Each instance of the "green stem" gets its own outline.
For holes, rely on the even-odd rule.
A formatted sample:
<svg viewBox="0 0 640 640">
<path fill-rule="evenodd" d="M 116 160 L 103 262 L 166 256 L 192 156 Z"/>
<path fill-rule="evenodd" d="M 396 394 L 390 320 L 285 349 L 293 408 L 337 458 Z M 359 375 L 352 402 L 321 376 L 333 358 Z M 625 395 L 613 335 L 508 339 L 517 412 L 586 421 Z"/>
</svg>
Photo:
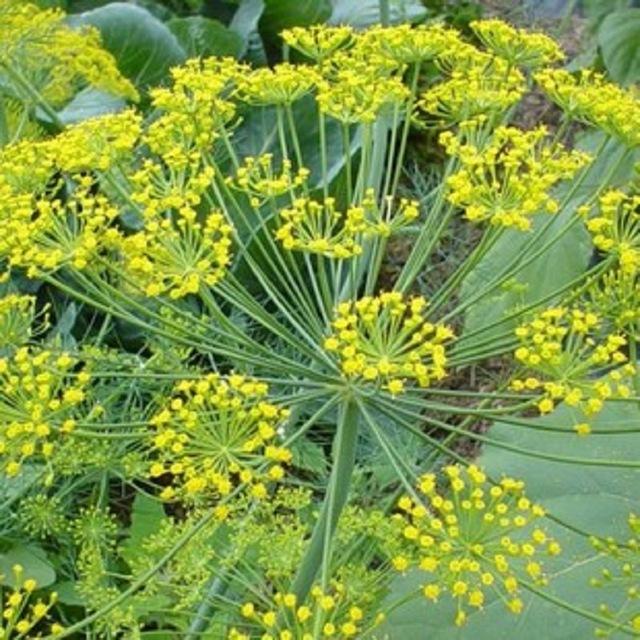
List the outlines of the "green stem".
<svg viewBox="0 0 640 640">
<path fill-rule="evenodd" d="M 34 86 L 16 69 L 7 64 L 3 64 L 2 66 L 11 80 L 23 90 L 33 101 L 35 105 L 39 106 L 42 110 L 50 119 L 54 126 L 60 130 L 64 129 L 64 124 L 60 119 L 56 111 L 49 104 Z"/>
<path fill-rule="evenodd" d="M 314 583 L 319 569 L 328 566 L 331 543 L 340 514 L 347 500 L 352 475 L 354 470 L 356 445 L 358 434 L 359 408 L 352 398 L 347 398 L 343 403 L 334 442 L 333 465 L 328 489 L 306 553 L 293 583 L 292 592 L 296 594 L 300 602 L 304 601 Z"/>
<path fill-rule="evenodd" d="M 341 128 L 342 134 L 342 138 L 343 150 L 345 158 L 346 183 L 347 195 L 347 204 L 352 205 L 352 196 L 353 192 L 352 181 L 352 163 L 350 143 L 349 127 L 347 124 L 343 124 Z"/>
<path fill-rule="evenodd" d="M 9 141 L 9 133 L 7 120 L 6 115 L 5 101 L 3 97 L 0 97 L 0 148 L 6 145 Z"/>
<path fill-rule="evenodd" d="M 380 24 L 383 26 L 388 26 L 390 23 L 390 9 L 389 0 L 379 0 Z"/>
</svg>

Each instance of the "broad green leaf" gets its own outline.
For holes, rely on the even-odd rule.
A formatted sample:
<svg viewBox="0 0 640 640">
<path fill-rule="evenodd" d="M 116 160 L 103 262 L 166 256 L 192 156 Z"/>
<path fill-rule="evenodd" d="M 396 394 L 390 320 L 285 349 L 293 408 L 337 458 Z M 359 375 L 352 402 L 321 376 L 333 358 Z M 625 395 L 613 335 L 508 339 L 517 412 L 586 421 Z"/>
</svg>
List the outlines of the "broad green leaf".
<svg viewBox="0 0 640 640">
<path fill-rule="evenodd" d="M 329 0 L 265 0 L 265 8 L 259 23 L 260 32 L 267 38 L 273 40 L 279 38 L 279 34 L 282 30 L 295 26 L 307 26 L 324 22 L 330 17 L 332 10 Z"/>
<path fill-rule="evenodd" d="M 30 464 L 23 464 L 21 473 L 15 477 L 9 477 L 5 474 L 0 475 L 0 501 L 3 502 L 10 500 L 24 493 L 42 476 L 43 470 L 42 466 Z"/>
<path fill-rule="evenodd" d="M 77 94 L 70 103 L 65 106 L 62 110 L 58 112 L 58 116 L 61 122 L 66 125 L 73 124 L 94 117 L 122 110 L 126 105 L 126 101 L 120 98 L 93 88 L 88 87 Z"/>
<path fill-rule="evenodd" d="M 587 268 L 592 249 L 589 235 L 582 224 L 576 224 L 572 229 L 537 258 L 523 268 L 514 271 L 505 283 L 474 304 L 468 309 L 465 320 L 465 331 L 474 331 L 484 328 L 508 316 L 520 307 L 534 303 L 558 290 L 579 276 Z M 473 296 L 501 273 L 505 266 L 519 255 L 530 238 L 530 234 L 508 229 L 504 234 L 466 278 L 461 288 L 461 300 Z M 557 235 L 574 213 L 570 207 L 565 213 L 557 217 L 530 254 Z M 512 330 L 518 322 L 517 317 L 479 334 L 474 338 L 483 342 L 491 335 L 501 335 Z M 548 221 L 547 217 L 541 217 L 534 223 L 537 229 Z"/>
<path fill-rule="evenodd" d="M 581 0 L 580 5 L 583 13 L 592 23 L 600 20 L 605 17 L 610 13 L 625 9 L 629 7 L 633 0 Z"/>
<path fill-rule="evenodd" d="M 610 75 L 614 80 L 623 84 L 630 84 L 640 80 L 640 8 L 632 8 L 611 13 L 604 19 L 598 31 L 598 41 L 605 65 Z"/>
<path fill-rule="evenodd" d="M 232 19 L 228 28 L 240 36 L 242 43 L 242 48 L 239 54 L 240 57 L 244 55 L 247 49 L 250 39 L 257 31 L 259 21 L 264 11 L 264 0 L 241 0 L 237 10 Z"/>
<path fill-rule="evenodd" d="M 335 24 L 347 24 L 359 28 L 367 27 L 380 22 L 380 0 L 361 0 L 357 2 L 350 0 L 334 0 L 332 13 L 328 23 Z M 426 16 L 427 11 L 423 3 L 418 0 L 390 0 L 390 23 L 411 22 L 419 20 Z"/>
<path fill-rule="evenodd" d="M 175 36 L 168 27 L 146 10 L 137 6 L 120 2 L 116 2 L 69 18 L 72 26 L 91 25 L 100 30 L 105 48 L 115 56 L 120 72 L 140 87 L 144 87 L 160 83 L 166 76 L 170 68 L 185 61 L 186 55 Z"/>
<path fill-rule="evenodd" d="M 240 35 L 226 27 L 221 22 L 200 16 L 192 16 L 184 18 L 175 18 L 167 22 L 167 26 L 176 37 L 188 57 L 227 56 L 238 57 L 243 49 L 243 41 Z"/>
<path fill-rule="evenodd" d="M 38 588 L 46 587 L 54 583 L 56 575 L 53 567 L 43 549 L 37 545 L 33 544 L 22 544 L 18 543 L 11 547 L 6 552 L 0 553 L 0 575 L 5 575 L 4 584 L 15 586 L 14 574 L 12 569 L 14 565 L 20 565 L 23 569 L 22 579 L 32 578 L 37 581 Z"/>
<path fill-rule="evenodd" d="M 637 462 L 640 458 L 640 433 L 602 435 L 594 434 L 583 439 L 572 432 L 569 408 L 561 406 L 555 413 L 538 420 L 539 424 L 564 429 L 563 433 L 544 432 L 504 422 L 492 426 L 488 435 L 496 441 L 495 445 L 486 444 L 478 461 L 494 479 L 508 475 L 525 481 L 527 494 L 564 523 L 590 534 L 626 540 L 628 533 L 626 523 L 628 514 L 640 510 L 640 469 L 598 466 L 540 459 L 530 454 L 543 454 L 570 459 L 577 463 L 581 459 Z M 460 630 L 453 625 L 453 608 L 445 601 L 433 606 L 420 597 L 393 612 L 378 638 L 382 639 L 387 631 L 389 640 L 421 640 L 427 636 L 432 640 L 516 638 L 520 640 L 580 640 L 593 636 L 595 622 L 533 594 L 524 592 L 525 610 L 517 617 L 508 614 L 501 603 L 495 600 L 488 602 L 483 611 L 471 615 L 467 626 Z M 601 603 L 619 603 L 620 593 L 592 588 L 588 580 L 597 575 L 609 562 L 597 554 L 585 536 L 549 519 L 544 526 L 561 544 L 564 552 L 556 558 L 545 558 L 544 563 L 550 582 L 544 591 L 559 600 L 596 614 Z M 609 403 L 594 422 L 594 429 L 640 429 L 640 410 L 629 403 Z M 422 577 L 416 572 L 395 580 L 389 602 L 399 598 L 420 586 Z M 524 454 L 501 448 L 499 444 L 521 448 Z"/>
<path fill-rule="evenodd" d="M 124 559 L 128 561 L 140 554 L 140 544 L 145 537 L 155 532 L 159 529 L 161 523 L 166 517 L 162 504 L 157 500 L 142 494 L 137 494 L 134 500 L 132 509 L 131 522 L 129 529 L 129 537 L 122 546 L 121 554 Z"/>
</svg>

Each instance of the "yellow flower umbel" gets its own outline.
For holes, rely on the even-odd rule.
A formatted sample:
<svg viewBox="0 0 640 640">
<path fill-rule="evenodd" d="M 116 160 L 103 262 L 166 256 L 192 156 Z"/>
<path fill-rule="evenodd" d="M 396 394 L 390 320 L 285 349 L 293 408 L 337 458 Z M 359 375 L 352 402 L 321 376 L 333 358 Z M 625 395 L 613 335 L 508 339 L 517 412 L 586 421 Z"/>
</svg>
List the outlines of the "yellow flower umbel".
<svg viewBox="0 0 640 640">
<path fill-rule="evenodd" d="M 49 612 L 57 601 L 57 592 L 50 593 L 47 603 L 38 598 L 34 603 L 32 596 L 38 587 L 36 580 L 24 577 L 24 568 L 17 564 L 12 567 L 13 579 L 13 589 L 2 588 L 5 576 L 0 575 L 0 610 L 2 614 L 0 618 L 0 639 L 5 640 L 14 640 L 40 638 L 42 634 L 56 636 L 64 630 L 63 626 L 58 623 L 46 624 Z"/>
<path fill-rule="evenodd" d="M 576 76 L 563 69 L 545 69 L 535 74 L 534 78 L 546 95 L 565 112 L 568 118 L 577 120 L 597 127 L 620 140 L 629 147 L 637 147 L 640 143 L 640 102 L 634 89 L 626 89 L 605 80 L 604 76 L 591 70 L 582 70 Z"/>
<path fill-rule="evenodd" d="M 265 200 L 276 198 L 288 193 L 292 194 L 306 183 L 309 173 L 308 169 L 301 167 L 294 173 L 291 161 L 287 159 L 283 160 L 279 171 L 273 166 L 273 154 L 264 154 L 257 157 L 244 157 L 243 164 L 237 169 L 235 178 L 228 177 L 227 181 L 232 186 L 246 194 L 255 208 L 259 208 Z"/>
<path fill-rule="evenodd" d="M 512 64 L 518 65 L 529 68 L 535 68 L 563 60 L 565 56 L 559 45 L 551 38 L 541 33 L 532 32 L 516 28 L 503 21 L 495 19 L 473 21 L 469 25 L 486 47 Z"/>
<path fill-rule="evenodd" d="M 317 74 L 311 67 L 286 63 L 281 63 L 272 68 L 265 67 L 253 70 L 238 78 L 238 98 L 250 105 L 259 106 L 287 106 L 300 99 L 314 88 L 318 78 Z"/>
<path fill-rule="evenodd" d="M 51 141 L 52 151 L 55 155 L 56 165 L 65 172 L 74 173 L 95 170 L 104 172 L 116 165 L 132 159 L 133 150 L 141 135 L 142 117 L 130 108 L 119 113 L 103 115 L 85 120 L 78 124 L 68 128 Z"/>
<path fill-rule="evenodd" d="M 362 253 L 360 235 L 365 229 L 366 209 L 374 207 L 374 202 L 368 200 L 360 206 L 351 207 L 345 213 L 335 210 L 335 198 L 327 198 L 321 203 L 308 198 L 297 198 L 291 207 L 281 210 L 279 216 L 281 223 L 274 233 L 285 249 L 313 253 L 336 259 L 347 259 Z"/>
<path fill-rule="evenodd" d="M 319 254 L 333 259 L 347 259 L 361 254 L 363 250 L 363 243 L 367 237 L 388 237 L 413 221 L 419 216 L 419 205 L 417 201 L 403 198 L 396 204 L 391 197 L 386 198 L 380 207 L 376 206 L 375 195 L 373 189 L 368 189 L 359 204 L 352 206 L 343 213 L 336 210 L 334 198 L 327 198 L 321 203 L 308 198 L 299 198 L 295 200 L 292 207 L 281 210 L 279 216 L 281 223 L 276 232 L 276 237 L 283 245 L 285 249 L 302 251 Z"/>
<path fill-rule="evenodd" d="M 403 496 L 398 503 L 400 512 L 393 517 L 406 544 L 406 553 L 393 559 L 394 566 L 402 571 L 415 567 L 428 576 L 422 588 L 425 598 L 435 601 L 447 593 L 457 604 L 456 625 L 461 626 L 466 622 L 468 611 L 482 609 L 487 594 L 497 593 L 508 609 L 516 615 L 522 611 L 523 603 L 519 596 L 520 579 L 525 579 L 540 584 L 546 583 L 538 557 L 543 551 L 552 555 L 560 553 L 560 546 L 534 524 L 545 514 L 543 508 L 531 502 L 524 493 L 524 482 L 505 477 L 493 487 L 484 474 L 475 464 L 466 469 L 455 466 L 444 467 L 451 493 L 443 494 L 437 491 L 435 474 L 427 474 L 421 477 L 417 488 L 426 501 Z"/>
<path fill-rule="evenodd" d="M 268 401 L 268 386 L 264 383 L 235 373 L 224 379 L 215 374 L 209 374 L 198 379 L 179 382 L 163 407 L 150 421 L 156 429 L 149 442 L 156 456 L 149 472 L 153 479 L 170 473 L 172 483 L 163 490 L 160 497 L 167 500 L 178 498 L 190 500 L 218 498 L 228 495 L 239 483 L 247 483 L 249 494 L 258 499 L 267 497 L 267 483 L 280 481 L 284 475 L 283 463 L 291 462 L 291 452 L 277 444 L 278 429 L 289 414 L 288 410 Z"/>
<path fill-rule="evenodd" d="M 317 585 L 312 588 L 310 596 L 303 602 L 299 602 L 295 594 L 276 592 L 268 604 L 261 600 L 258 604 L 248 601 L 241 605 L 239 613 L 249 627 L 259 629 L 260 633 L 243 631 L 242 625 L 232 628 L 227 636 L 227 640 L 309 640 L 331 638 L 335 640 L 361 637 L 365 631 L 369 631 L 384 620 L 384 614 L 376 614 L 371 611 L 370 600 L 374 599 L 373 595 L 362 590 L 356 591 L 343 581 L 335 577 L 326 591 Z M 371 586 L 374 591 L 376 587 L 373 572 Z"/>
<path fill-rule="evenodd" d="M 515 357 L 527 370 L 511 382 L 511 388 L 517 391 L 525 391 L 541 394 L 536 406 L 542 415 L 551 412 L 560 401 L 579 411 L 575 430 L 582 435 L 589 433 L 589 424 L 584 420 L 592 417 L 601 411 L 607 398 L 628 398 L 632 392 L 627 379 L 634 374 L 634 366 L 626 363 L 627 357 L 623 351 L 626 341 L 621 334 L 609 334 L 602 336 L 600 319 L 595 313 L 558 307 L 542 311 L 532 320 L 518 327 L 515 332 L 521 344 L 515 351 Z"/>
<path fill-rule="evenodd" d="M 318 83 L 317 103 L 320 111 L 345 125 L 356 124 L 370 124 L 376 121 L 383 109 L 399 109 L 408 99 L 410 92 L 399 77 L 386 77 L 376 66 L 369 67 L 345 56 L 332 72 Z"/>
<path fill-rule="evenodd" d="M 611 538 L 602 538 L 592 537 L 591 541 L 595 549 L 600 555 L 609 559 L 609 566 L 601 571 L 600 577 L 590 579 L 590 585 L 614 593 L 617 601 L 617 610 L 612 610 L 611 605 L 604 604 L 599 607 L 598 614 L 610 620 L 610 626 L 596 629 L 596 637 L 609 638 L 624 628 L 625 634 L 629 628 L 634 631 L 633 635 L 640 635 L 640 518 L 633 514 L 629 514 L 628 523 L 631 535 L 626 541 L 619 542 Z"/>
<path fill-rule="evenodd" d="M 64 438 L 74 431 L 78 421 L 88 421 L 101 414 L 103 408 L 97 402 L 92 405 L 90 390 L 91 376 L 86 367 L 76 371 L 81 362 L 66 353 L 56 354 L 49 351 L 36 351 L 22 346 L 12 357 L 0 359 L 0 471 L 10 477 L 18 475 L 21 471 L 24 463 L 34 460 L 47 462 L 51 457 L 58 439 Z"/>
<path fill-rule="evenodd" d="M 8 294 L 0 298 L 0 349 L 4 351 L 8 347 L 18 347 L 24 345 L 30 338 L 33 331 L 32 327 L 35 317 L 35 307 L 36 297 L 27 295 Z"/>
<path fill-rule="evenodd" d="M 118 209 L 101 193 L 93 195 L 94 183 L 91 175 L 79 177 L 74 191 L 65 199 L 49 199 L 45 197 L 37 199 L 34 204 L 35 215 L 31 215 L 29 219 L 14 220 L 12 226 L 20 226 L 20 234 L 6 240 L 9 266 L 25 268 L 28 277 L 33 278 L 44 273 L 50 273 L 64 267 L 80 270 L 99 267 L 95 259 L 106 250 L 105 243 L 107 230 L 119 214 Z"/>
<path fill-rule="evenodd" d="M 531 228 L 531 216 L 541 212 L 557 213 L 559 206 L 557 201 L 549 192 L 560 181 L 572 177 L 576 171 L 588 162 L 589 157 L 578 151 L 566 152 L 561 145 L 550 145 L 545 143 L 546 129 L 541 127 L 531 131 L 524 131 L 511 127 L 498 127 L 489 141 L 483 145 L 464 141 L 450 132 L 441 133 L 440 139 L 448 154 L 459 159 L 462 168 L 447 180 L 449 202 L 462 208 L 467 219 L 474 222 L 487 221 L 494 225 L 527 230 Z"/>
<path fill-rule="evenodd" d="M 434 59 L 452 49 L 460 47 L 462 43 L 457 31 L 438 25 L 417 25 L 402 24 L 392 27 L 374 27 L 363 32 L 359 37 L 358 47 L 364 51 L 376 53 L 393 61 L 399 65 L 405 65 L 421 63 Z"/>
<path fill-rule="evenodd" d="M 353 35 L 353 28 L 349 26 L 312 25 L 308 27 L 294 27 L 281 32 L 281 37 L 287 45 L 320 64 L 336 52 L 347 47 L 351 44 Z"/>
<path fill-rule="evenodd" d="M 615 329 L 623 332 L 628 335 L 633 336 L 635 340 L 640 340 L 640 272 L 632 274 L 624 273 L 619 269 L 604 274 L 602 278 L 592 283 L 586 293 L 586 300 L 585 304 L 587 308 L 607 319 Z"/>
<path fill-rule="evenodd" d="M 25 91 L 24 78 L 50 103 L 57 106 L 65 103 L 80 89 L 89 85 L 106 92 L 133 100 L 138 100 L 137 91 L 131 83 L 119 73 L 115 60 L 109 52 L 102 48 L 99 31 L 91 26 L 73 30 L 65 22 L 66 15 L 58 9 L 41 10 L 37 5 L 19 0 L 1 0 L 0 5 L 0 67 L 9 70 L 9 80 L 17 94 L 27 102 L 32 100 L 30 93 Z M 16 82 L 14 76 L 17 71 L 22 80 Z"/>
<path fill-rule="evenodd" d="M 387 292 L 375 297 L 365 297 L 358 300 L 339 304 L 332 325 L 332 334 L 323 341 L 325 349 L 337 355 L 344 376 L 382 384 L 392 394 L 402 393 L 405 379 L 413 380 L 421 387 L 427 387 L 446 376 L 447 359 L 445 345 L 455 335 L 448 326 L 427 321 L 425 317 L 428 302 L 422 297 L 415 297 L 405 300 L 400 292 Z"/>
<path fill-rule="evenodd" d="M 620 270 L 625 275 L 633 276 L 640 272 L 640 195 L 628 195 L 616 189 L 607 192 L 600 197 L 598 214 L 586 221 L 586 226 L 592 237 L 594 246 L 601 251 L 615 256 L 618 262 Z"/>
<path fill-rule="evenodd" d="M 185 220 L 162 219 L 147 222 L 143 231 L 124 237 L 120 237 L 114 241 L 121 251 L 124 271 L 128 279 L 148 297 L 163 295 L 176 299 L 201 292 L 203 288 L 214 286 L 223 278 L 231 258 L 231 228 L 222 213 L 213 211 L 201 222 Z"/>
<path fill-rule="evenodd" d="M 197 213 L 205 191 L 210 185 L 215 171 L 209 167 L 189 172 L 166 171 L 160 163 L 148 160 L 131 179 L 134 189 L 131 198 L 140 208 L 144 223 L 143 230 L 128 236 L 112 231 L 109 236 L 112 245 L 118 248 L 126 276 L 148 296 L 166 295 L 175 299 L 200 292 L 203 287 L 212 287 L 222 279 L 231 260 L 232 227 L 221 212 L 215 210 L 204 216 Z"/>
<path fill-rule="evenodd" d="M 480 116 L 492 121 L 506 112 L 509 108 L 520 100 L 526 91 L 526 83 L 523 75 L 516 67 L 510 67 L 503 59 L 472 55 L 466 64 L 454 64 L 449 77 L 446 81 L 435 84 L 424 93 L 418 103 L 418 107 L 428 114 L 428 121 L 434 120 L 439 126 L 462 122 Z"/>
<path fill-rule="evenodd" d="M 199 163 L 203 149 L 209 150 L 236 113 L 236 106 L 231 100 L 235 87 L 236 78 L 246 71 L 245 67 L 230 58 L 189 59 L 184 65 L 171 69 L 173 84 L 170 88 L 154 88 L 151 92 L 153 106 L 162 111 L 162 115 L 150 125 L 145 135 L 145 141 L 153 152 L 161 156 L 166 164 L 177 170 Z"/>
</svg>

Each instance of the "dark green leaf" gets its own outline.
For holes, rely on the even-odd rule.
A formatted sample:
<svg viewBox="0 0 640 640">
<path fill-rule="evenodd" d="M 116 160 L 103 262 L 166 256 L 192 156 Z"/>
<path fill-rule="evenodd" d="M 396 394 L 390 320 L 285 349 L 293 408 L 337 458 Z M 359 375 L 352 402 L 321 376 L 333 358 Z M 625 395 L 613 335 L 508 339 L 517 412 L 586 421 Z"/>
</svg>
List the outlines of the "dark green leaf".
<svg viewBox="0 0 640 640">
<path fill-rule="evenodd" d="M 523 268 L 515 270 L 509 280 L 475 303 L 468 309 L 465 320 L 465 331 L 474 331 L 489 326 L 516 311 L 519 306 L 531 304 L 556 291 L 580 275 L 587 267 L 592 250 L 589 236 L 582 224 L 575 226 L 537 258 Z M 461 287 L 461 300 L 474 295 L 499 274 L 509 262 L 516 258 L 530 238 L 529 234 L 513 230 L 507 230 L 502 237 L 469 274 Z M 569 210 L 556 218 L 536 248 L 554 237 L 558 230 L 565 226 L 573 210 Z M 516 318 L 478 334 L 473 340 L 486 341 L 491 334 L 500 335 L 512 329 L 519 322 Z M 547 219 L 541 216 L 536 222 L 537 227 L 547 223 Z M 554 304 L 552 300 L 545 304 Z"/>
<path fill-rule="evenodd" d="M 242 43 L 242 49 L 238 56 L 243 56 L 247 49 L 251 37 L 257 30 L 259 21 L 264 11 L 264 0 L 241 0 L 238 8 L 228 28 L 240 36 Z"/>
<path fill-rule="evenodd" d="M 175 37 L 168 27 L 146 10 L 137 6 L 120 2 L 115 2 L 100 8 L 70 17 L 71 25 L 77 26 L 85 24 L 95 26 L 101 33 L 105 48 L 113 54 L 122 73 L 140 87 L 145 87 L 162 82 L 171 67 L 183 63 L 187 56 Z"/>
<path fill-rule="evenodd" d="M 142 494 L 138 494 L 135 498 L 132 509 L 131 524 L 129 530 L 129 537 L 122 546 L 122 556 L 126 561 L 136 557 L 140 552 L 140 544 L 145 537 L 157 531 L 162 521 L 166 518 L 162 504 L 157 500 Z"/>
<path fill-rule="evenodd" d="M 58 112 L 58 117 L 63 124 L 67 125 L 76 123 L 86 119 L 109 113 L 118 112 L 126 106 L 126 101 L 117 97 L 90 87 L 79 92 L 70 103 Z"/>
<path fill-rule="evenodd" d="M 259 23 L 259 27 L 262 34 L 273 41 L 278 39 L 281 31 L 294 26 L 307 26 L 324 22 L 331 16 L 332 10 L 330 0 L 265 0 L 265 9 Z"/>
<path fill-rule="evenodd" d="M 238 57 L 243 50 L 243 40 L 237 33 L 224 26 L 221 22 L 200 16 L 193 16 L 184 18 L 176 18 L 169 21 L 167 25 L 179 42 L 188 57 L 228 56 Z"/>
<path fill-rule="evenodd" d="M 46 587 L 54 583 L 56 575 L 53 567 L 49 561 L 46 554 L 42 548 L 33 544 L 16 544 L 4 553 L 0 553 L 0 574 L 5 576 L 4 583 L 15 587 L 14 573 L 12 569 L 14 565 L 20 565 L 23 569 L 22 579 L 26 579 L 30 578 L 36 580 L 38 588 Z"/>
<path fill-rule="evenodd" d="M 598 41 L 605 65 L 610 75 L 615 81 L 625 84 L 629 84 L 640 80 L 640 7 L 610 13 L 603 21 L 598 32 Z"/>
</svg>

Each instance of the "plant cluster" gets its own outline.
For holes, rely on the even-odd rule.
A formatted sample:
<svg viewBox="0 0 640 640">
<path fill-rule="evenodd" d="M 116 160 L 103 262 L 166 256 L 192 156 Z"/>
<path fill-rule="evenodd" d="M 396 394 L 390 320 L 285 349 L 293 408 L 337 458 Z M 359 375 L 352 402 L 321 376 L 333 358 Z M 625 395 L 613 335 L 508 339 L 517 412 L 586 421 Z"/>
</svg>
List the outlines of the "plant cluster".
<svg viewBox="0 0 640 640">
<path fill-rule="evenodd" d="M 4 596 L 0 638 L 163 637 L 292 640 L 398 637 L 392 618 L 410 601 L 427 617 L 449 610 L 444 624 L 471 625 L 494 600 L 518 616 L 534 594 L 589 620 L 603 634 L 638 634 L 636 540 L 624 544 L 590 529 L 597 552 L 623 564 L 594 582 L 624 583 L 623 605 L 593 610 L 548 593 L 566 530 L 579 530 L 536 496 L 535 480 L 463 455 L 458 443 L 471 441 L 544 459 L 546 455 L 505 443 L 483 427 L 497 422 L 546 438 L 559 435 L 579 444 L 620 432 L 595 423 L 611 405 L 637 409 L 640 387 L 637 367 L 640 198 L 633 182 L 616 182 L 640 141 L 640 101 L 635 93 L 588 71 L 576 75 L 557 67 L 564 55 L 553 39 L 493 20 L 471 22 L 475 41 L 442 24 L 376 26 L 360 32 L 346 26 L 297 27 L 281 33 L 291 53 L 289 61 L 258 68 L 228 57 L 194 58 L 172 69 L 170 84 L 148 90 L 148 111 L 131 106 L 65 127 L 57 109 L 86 84 L 135 101 L 139 96 L 92 29 L 72 29 L 60 11 L 0 0 L 0 72 L 22 106 L 23 124 L 0 138 L 0 331 L 0 568 L 20 553 L 44 574 L 37 582 L 16 565 L 11 590 Z M 514 278 L 578 231 L 597 257 L 574 275 L 528 296 L 482 324 L 470 322 L 477 305 L 507 290 Z M 432 188 L 418 194 L 405 192 L 405 159 L 412 123 L 432 129 L 445 161 Z M 535 87 L 561 109 L 559 129 L 521 129 L 514 120 L 517 104 Z M 567 129 L 591 126 L 601 145 L 593 154 L 570 148 Z M 470 225 L 473 242 L 441 265 L 451 232 Z M 560 463 L 637 469 L 638 463 L 547 454 Z M 389 248 L 402 241 L 411 247 L 403 266 L 391 279 L 385 270 Z M 502 364 L 495 376 L 475 382 L 497 359 Z M 637 410 L 624 432 L 638 434 Z M 38 127 L 42 113 L 49 115 L 48 133 Z M 255 140 L 261 122 L 269 135 Z"/>
</svg>

